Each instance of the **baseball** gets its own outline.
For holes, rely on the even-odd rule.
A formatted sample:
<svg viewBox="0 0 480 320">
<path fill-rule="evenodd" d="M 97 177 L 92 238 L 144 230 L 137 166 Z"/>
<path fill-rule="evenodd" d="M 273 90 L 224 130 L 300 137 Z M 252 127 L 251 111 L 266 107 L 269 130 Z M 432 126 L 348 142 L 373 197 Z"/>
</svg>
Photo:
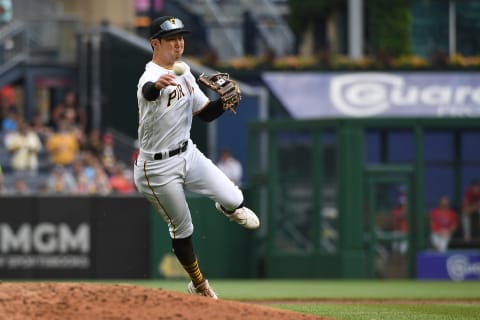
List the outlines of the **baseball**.
<svg viewBox="0 0 480 320">
<path fill-rule="evenodd" d="M 186 68 L 186 67 L 184 63 L 180 61 L 176 61 L 173 65 L 173 71 L 174 71 L 176 75 L 180 76 L 181 75 L 185 72 Z"/>
</svg>

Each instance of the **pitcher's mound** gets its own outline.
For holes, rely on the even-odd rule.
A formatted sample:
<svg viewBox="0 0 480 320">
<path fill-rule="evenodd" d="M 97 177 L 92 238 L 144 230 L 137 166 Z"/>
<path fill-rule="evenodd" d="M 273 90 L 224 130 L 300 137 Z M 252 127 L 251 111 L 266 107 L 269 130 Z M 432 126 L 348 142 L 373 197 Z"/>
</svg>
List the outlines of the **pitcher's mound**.
<svg viewBox="0 0 480 320">
<path fill-rule="evenodd" d="M 162 319 L 179 320 L 202 319 L 206 320 L 217 319 L 227 319 L 231 320 L 242 319 L 254 320 L 259 319 L 317 320 L 323 318 L 253 304 L 222 300 L 213 300 L 208 298 L 159 289 L 154 289 L 131 285 L 100 284 L 82 283 L 0 283 L 0 320 L 98 320 L 106 319 L 111 320 L 158 320 Z"/>
</svg>

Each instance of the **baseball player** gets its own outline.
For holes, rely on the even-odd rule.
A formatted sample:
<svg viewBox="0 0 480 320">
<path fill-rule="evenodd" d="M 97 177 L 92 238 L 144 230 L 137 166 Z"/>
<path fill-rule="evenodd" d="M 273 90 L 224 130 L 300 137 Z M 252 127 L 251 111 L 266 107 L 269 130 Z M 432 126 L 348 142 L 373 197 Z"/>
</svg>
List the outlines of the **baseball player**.
<svg viewBox="0 0 480 320">
<path fill-rule="evenodd" d="M 193 116 L 197 116 L 208 123 L 223 114 L 224 110 L 221 99 L 210 101 L 200 89 L 186 62 L 182 74 L 173 72 L 174 63 L 179 61 L 184 51 L 184 34 L 188 33 L 180 19 L 170 16 L 164 16 L 153 20 L 150 26 L 150 41 L 153 51 L 152 60 L 147 63 L 145 69 L 138 82 L 137 92 L 139 116 L 138 140 L 140 145 L 138 157 L 134 164 L 134 177 L 137 188 L 146 198 L 168 224 L 174 253 L 191 278 L 187 288 L 189 293 L 217 299 L 217 295 L 201 272 L 192 243 L 193 223 L 184 192 L 189 191 L 206 196 L 215 201 L 215 207 L 233 221 L 248 229 L 257 229 L 260 225 L 259 219 L 251 210 L 244 206 L 244 198 L 242 192 L 213 162 L 200 152 L 190 138 L 190 132 Z"/>
</svg>

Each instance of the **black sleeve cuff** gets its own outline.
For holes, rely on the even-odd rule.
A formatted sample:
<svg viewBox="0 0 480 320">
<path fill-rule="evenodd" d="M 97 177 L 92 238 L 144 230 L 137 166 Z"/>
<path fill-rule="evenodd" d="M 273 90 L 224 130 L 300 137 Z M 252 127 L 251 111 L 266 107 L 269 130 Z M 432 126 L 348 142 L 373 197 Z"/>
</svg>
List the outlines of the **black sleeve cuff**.
<svg viewBox="0 0 480 320">
<path fill-rule="evenodd" d="M 157 89 L 154 82 L 146 82 L 142 88 L 142 93 L 145 99 L 149 101 L 153 101 L 157 99 L 158 98 L 160 93 L 160 89 Z"/>
<path fill-rule="evenodd" d="M 223 105 L 221 99 L 217 99 L 217 100 L 209 102 L 206 107 L 204 107 L 200 113 L 198 113 L 199 118 L 206 122 L 210 122 L 214 120 L 224 113 Z"/>
</svg>

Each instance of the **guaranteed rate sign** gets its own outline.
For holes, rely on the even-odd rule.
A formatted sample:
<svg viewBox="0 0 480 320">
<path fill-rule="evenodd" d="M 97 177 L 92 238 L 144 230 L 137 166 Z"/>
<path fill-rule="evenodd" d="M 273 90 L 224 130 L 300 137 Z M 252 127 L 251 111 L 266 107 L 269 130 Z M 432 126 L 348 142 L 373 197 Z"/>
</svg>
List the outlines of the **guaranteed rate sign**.
<svg viewBox="0 0 480 320">
<path fill-rule="evenodd" d="M 428 72 L 392 73 L 358 72 L 356 73 L 265 73 L 263 78 L 272 91 L 294 118 L 300 119 L 336 117 L 340 118 L 355 117 L 359 118 L 366 117 L 480 117 L 480 74 L 467 73 Z"/>
<path fill-rule="evenodd" d="M 417 253 L 416 260 L 416 275 L 417 279 L 438 280 L 467 281 L 472 280 L 480 281 L 480 253 L 476 250 L 467 250 L 463 251 L 459 250 L 453 250 L 446 252 L 425 251 Z"/>
</svg>

